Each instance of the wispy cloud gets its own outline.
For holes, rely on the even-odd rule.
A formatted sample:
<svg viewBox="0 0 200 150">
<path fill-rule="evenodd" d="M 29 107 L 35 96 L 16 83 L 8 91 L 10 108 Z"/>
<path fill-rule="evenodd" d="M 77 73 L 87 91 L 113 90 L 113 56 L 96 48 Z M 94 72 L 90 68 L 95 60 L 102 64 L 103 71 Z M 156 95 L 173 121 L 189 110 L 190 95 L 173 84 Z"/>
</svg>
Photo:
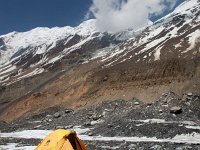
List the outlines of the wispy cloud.
<svg viewBox="0 0 200 150">
<path fill-rule="evenodd" d="M 163 12 L 167 10 L 171 10 L 175 5 L 176 4 L 176 0 L 93 0 L 93 3 L 86 17 L 93 16 L 97 19 L 97 27 L 102 31 L 106 31 L 115 33 L 126 29 L 132 28 L 137 29 L 145 26 L 148 24 L 150 16 L 154 15 L 154 16 L 162 14 Z"/>
</svg>

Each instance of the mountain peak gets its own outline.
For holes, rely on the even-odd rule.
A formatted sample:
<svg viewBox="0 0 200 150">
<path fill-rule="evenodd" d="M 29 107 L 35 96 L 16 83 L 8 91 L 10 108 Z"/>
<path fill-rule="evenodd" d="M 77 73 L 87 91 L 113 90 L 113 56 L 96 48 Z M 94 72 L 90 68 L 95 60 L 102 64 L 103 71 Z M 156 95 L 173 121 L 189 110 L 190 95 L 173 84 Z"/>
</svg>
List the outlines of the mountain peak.
<svg viewBox="0 0 200 150">
<path fill-rule="evenodd" d="M 92 19 L 84 21 L 77 27 L 76 28 L 79 34 L 84 35 L 92 34 L 93 33 L 98 31 L 97 27 L 96 26 L 96 19 Z"/>
<path fill-rule="evenodd" d="M 7 51 L 2 51 L 1 48 L 1 44 L 0 47 L 1 57 L 0 64 L 2 64 L 9 60 L 12 56 L 14 54 L 19 50 L 22 49 L 29 47 L 39 46 L 44 44 L 46 45 L 50 45 L 60 40 L 70 36 L 76 35 L 76 34 L 80 36 L 87 37 L 94 34 L 94 33 L 98 32 L 97 28 L 96 27 L 96 19 L 92 19 L 82 22 L 80 25 L 76 27 L 64 26 L 66 27 L 55 27 L 51 28 L 45 27 L 38 27 L 26 32 L 12 32 L 5 35 L 0 36 L 0 37 L 5 45 L 3 47 L 7 47 Z"/>
</svg>

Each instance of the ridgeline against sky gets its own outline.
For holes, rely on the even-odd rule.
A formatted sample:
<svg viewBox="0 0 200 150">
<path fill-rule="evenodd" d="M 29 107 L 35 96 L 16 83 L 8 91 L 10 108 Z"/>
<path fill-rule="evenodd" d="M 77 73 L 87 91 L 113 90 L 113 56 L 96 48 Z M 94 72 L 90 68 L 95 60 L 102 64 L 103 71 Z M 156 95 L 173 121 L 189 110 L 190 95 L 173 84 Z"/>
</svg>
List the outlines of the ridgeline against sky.
<svg viewBox="0 0 200 150">
<path fill-rule="evenodd" d="M 92 16 L 98 19 L 98 24 L 99 28 L 106 31 L 111 29 L 112 26 L 112 31 L 115 32 L 122 30 L 131 26 L 138 28 L 146 23 L 149 18 L 149 14 L 151 20 L 154 21 L 165 15 L 174 9 L 174 5 L 180 4 L 184 0 L 152 0 L 151 4 L 148 0 L 142 0 L 144 1 L 136 0 L 58 0 L 1 0 L 0 9 L 0 35 L 8 33 L 14 31 L 27 31 L 34 28 L 39 27 L 44 27 L 67 26 L 76 26 L 81 23 L 84 19 Z M 119 23 L 120 27 L 116 26 L 116 22 L 121 21 L 124 24 L 120 24 Z M 102 19 L 106 24 L 102 27 Z M 137 15 L 135 15 L 135 11 L 137 11 Z M 134 9 L 139 8 L 141 9 Z"/>
</svg>

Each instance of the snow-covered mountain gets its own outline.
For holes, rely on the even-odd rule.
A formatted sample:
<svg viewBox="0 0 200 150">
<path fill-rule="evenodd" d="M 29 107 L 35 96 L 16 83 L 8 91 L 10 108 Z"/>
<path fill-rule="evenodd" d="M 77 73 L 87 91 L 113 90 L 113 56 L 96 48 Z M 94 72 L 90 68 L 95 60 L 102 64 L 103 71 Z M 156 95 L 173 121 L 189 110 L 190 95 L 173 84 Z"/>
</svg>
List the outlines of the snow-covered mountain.
<svg viewBox="0 0 200 150">
<path fill-rule="evenodd" d="M 82 22 L 78 27 L 59 27 L 49 28 L 39 27 L 29 31 L 25 32 L 14 32 L 4 35 L 0 36 L 0 83 L 7 82 L 15 82 L 21 79 L 40 74 L 47 71 L 52 67 L 54 67 L 54 63 L 61 61 L 70 57 L 75 57 L 73 62 L 82 62 L 80 63 L 88 62 L 88 60 L 96 58 L 106 54 L 110 51 L 102 51 L 98 50 L 103 48 L 108 47 L 107 50 L 109 50 L 115 45 L 131 37 L 135 36 L 136 33 L 132 30 L 128 30 L 117 34 L 103 33 L 99 32 L 96 26 L 96 19 L 93 19 Z M 76 56 L 73 55 L 76 53 Z"/>
<path fill-rule="evenodd" d="M 84 22 L 77 27 L 74 28 L 70 27 L 66 27 L 58 28 L 60 27 L 50 28 L 36 28 L 30 31 L 21 33 L 17 32 L 13 32 L 6 35 L 0 36 L 1 42 L 1 57 L 0 61 L 1 65 L 7 62 L 11 59 L 15 58 L 24 52 L 26 48 L 26 51 L 30 51 L 30 48 L 34 48 L 37 47 L 34 52 L 35 56 L 37 54 L 43 54 L 47 52 L 54 47 L 56 47 L 57 42 L 64 39 L 68 39 L 69 40 L 76 34 L 85 38 L 85 37 L 89 37 L 97 32 L 97 30 L 95 26 L 95 20 L 89 20 L 85 22 Z M 21 51 L 24 50 L 23 52 Z"/>
<path fill-rule="evenodd" d="M 9 80 L 14 82 L 20 79 L 38 74 L 48 70 L 55 62 L 59 61 L 76 50 L 79 56 L 76 57 L 82 57 L 83 52 L 85 57 L 89 57 L 89 53 L 98 49 L 106 47 L 120 42 L 116 40 L 115 36 L 104 33 L 100 33 L 96 28 L 95 24 L 96 20 L 92 19 L 94 20 L 89 20 L 82 23 L 77 27 L 66 27 L 58 28 L 60 27 L 50 28 L 36 28 L 30 31 L 26 32 L 13 32 L 6 35 L 0 36 L 0 82 L 4 81 Z M 81 59 L 77 58 L 77 62 L 79 60 Z"/>
<path fill-rule="evenodd" d="M 117 34 L 101 33 L 96 27 L 96 20 L 94 19 L 85 21 L 76 27 L 72 27 L 36 28 L 27 32 L 14 32 L 0 36 L 0 83 L 8 82 L 14 82 L 27 77 L 46 72 L 52 68 L 55 68 L 55 64 L 58 62 L 64 64 L 85 63 L 97 58 L 101 58 L 101 62 L 105 62 L 105 66 L 108 66 L 132 60 L 136 63 L 145 62 L 149 62 L 172 58 L 191 58 L 196 57 L 199 53 L 198 45 L 199 47 L 200 23 L 200 4 L 199 0 L 186 0 L 171 13 L 164 17 L 145 29 L 134 32 L 134 30 L 128 30 Z"/>
<path fill-rule="evenodd" d="M 190 59 L 199 56 L 200 48 L 199 50 L 200 44 L 200 0 L 186 0 L 171 13 L 157 21 L 153 25 L 148 27 L 142 31 L 139 35 L 121 44 L 112 51 L 104 60 L 108 61 L 107 66 L 112 65 L 126 61 L 133 61 L 136 63 L 144 62 L 147 63 L 154 61 L 161 60 L 166 60 L 174 58 L 186 59 Z"/>
</svg>

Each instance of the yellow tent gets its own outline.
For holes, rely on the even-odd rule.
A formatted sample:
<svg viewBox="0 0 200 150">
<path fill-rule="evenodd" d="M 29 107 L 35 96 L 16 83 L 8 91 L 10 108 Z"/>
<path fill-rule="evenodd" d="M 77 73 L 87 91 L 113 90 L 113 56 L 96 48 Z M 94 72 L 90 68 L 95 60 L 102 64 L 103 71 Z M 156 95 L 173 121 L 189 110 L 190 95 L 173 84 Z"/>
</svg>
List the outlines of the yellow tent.
<svg viewBox="0 0 200 150">
<path fill-rule="evenodd" d="M 42 141 L 40 143 L 35 150 L 87 150 L 86 146 L 84 144 L 77 136 L 75 132 L 76 131 L 72 131 L 61 129 L 59 129 L 51 133 Z"/>
</svg>

